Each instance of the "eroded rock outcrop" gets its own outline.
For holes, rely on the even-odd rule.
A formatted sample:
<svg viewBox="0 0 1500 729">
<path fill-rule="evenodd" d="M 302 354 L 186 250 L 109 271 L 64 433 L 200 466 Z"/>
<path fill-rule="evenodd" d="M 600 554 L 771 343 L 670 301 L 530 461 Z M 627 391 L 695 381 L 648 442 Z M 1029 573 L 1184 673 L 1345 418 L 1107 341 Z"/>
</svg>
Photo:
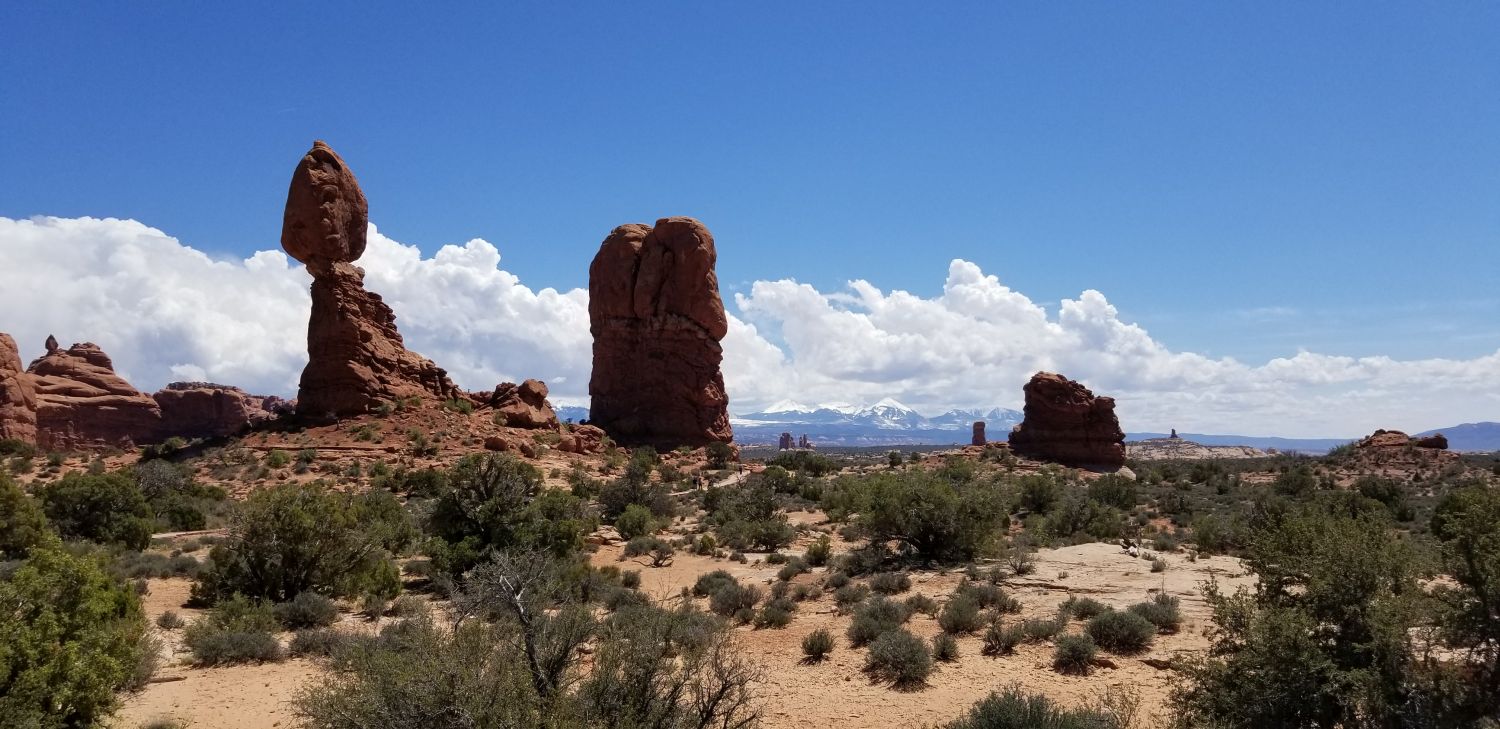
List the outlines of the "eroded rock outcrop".
<svg viewBox="0 0 1500 729">
<path fill-rule="evenodd" d="M 591 421 L 621 444 L 651 445 L 661 449 L 732 441 L 725 390 L 720 367 L 723 358 L 720 342 L 727 333 L 727 319 L 718 290 L 714 240 L 705 226 L 690 217 L 659 219 L 654 227 L 641 224 L 620 225 L 605 239 L 590 267 L 590 316 L 593 338 L 593 370 L 590 383 Z"/>
<path fill-rule="evenodd" d="M 213 438 L 237 434 L 257 424 L 271 420 L 290 408 L 280 397 L 251 395 L 236 387 L 204 382 L 176 382 L 151 395 L 161 410 L 161 434 L 166 437 L 176 436 L 186 438 Z"/>
<path fill-rule="evenodd" d="M 12 439 L 34 444 L 37 436 L 37 408 L 35 392 L 30 379 L 26 376 L 16 343 L 9 334 L 0 333 L 0 439 Z"/>
<path fill-rule="evenodd" d="M 1039 372 L 1024 386 L 1025 399 L 1024 420 L 1008 435 L 1012 451 L 1027 457 L 1076 467 L 1114 469 L 1123 466 L 1125 458 L 1124 435 L 1114 411 L 1114 398 L 1094 395 L 1088 388 L 1059 374 Z"/>
<path fill-rule="evenodd" d="M 1399 448 L 1412 447 L 1439 450 L 1446 450 L 1448 446 L 1447 438 L 1441 433 L 1426 436 L 1412 437 L 1401 431 L 1380 429 L 1358 442 L 1357 447 L 1362 449 L 1379 448 Z"/>
<path fill-rule="evenodd" d="M 161 427 L 161 411 L 155 400 L 138 390 L 114 372 L 112 360 L 94 343 L 75 344 L 65 350 L 54 346 L 49 336 L 49 353 L 29 364 L 27 373 L 36 396 L 36 443 L 46 450 L 62 450 L 107 447 L 129 447 L 157 440 Z"/>
<path fill-rule="evenodd" d="M 309 360 L 299 384 L 298 412 L 316 417 L 353 415 L 372 411 L 382 403 L 410 397 L 447 399 L 460 394 L 442 369 L 429 360 L 405 349 L 390 306 L 363 286 L 364 271 L 353 264 L 365 250 L 367 229 L 367 203 L 356 179 L 342 159 L 327 144 L 318 140 L 297 166 L 289 188 L 282 235 L 283 248 L 312 274 L 312 310 L 308 332 Z"/>
<path fill-rule="evenodd" d="M 547 399 L 548 389 L 544 382 L 534 379 L 528 379 L 519 385 L 512 383 L 502 383 L 496 387 L 490 398 L 490 405 L 500 414 L 505 415 L 505 424 L 512 427 L 531 428 L 557 428 L 559 424 L 555 411 Z"/>
<path fill-rule="evenodd" d="M 985 430 L 986 426 L 985 421 L 975 421 L 972 426 L 971 445 L 978 446 L 984 446 L 987 442 Z"/>
</svg>

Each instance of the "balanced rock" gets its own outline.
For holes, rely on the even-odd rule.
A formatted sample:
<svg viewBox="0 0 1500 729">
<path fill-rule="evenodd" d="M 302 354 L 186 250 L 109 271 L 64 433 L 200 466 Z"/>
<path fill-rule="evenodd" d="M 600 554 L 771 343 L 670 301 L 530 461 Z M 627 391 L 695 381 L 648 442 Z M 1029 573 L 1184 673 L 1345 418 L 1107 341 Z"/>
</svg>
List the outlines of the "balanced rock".
<svg viewBox="0 0 1500 729">
<path fill-rule="evenodd" d="M 37 406 L 35 392 L 29 377 L 25 373 L 16 343 L 9 334 L 0 333 L 0 439 L 12 439 L 35 445 L 37 437 Z"/>
<path fill-rule="evenodd" d="M 411 397 L 447 399 L 460 395 L 443 370 L 429 360 L 406 350 L 390 307 L 363 286 L 364 271 L 352 264 L 365 250 L 367 230 L 367 203 L 356 179 L 342 159 L 325 142 L 317 141 L 295 169 L 287 197 L 281 243 L 288 254 L 305 264 L 312 277 L 312 310 L 308 333 L 309 360 L 299 384 L 298 412 L 318 417 L 354 415 L 374 410 L 385 402 Z"/>
<path fill-rule="evenodd" d="M 593 338 L 593 369 L 590 383 L 591 421 L 623 445 L 651 445 L 661 449 L 732 441 L 727 397 L 720 368 L 723 355 L 720 343 L 727 333 L 727 321 L 715 273 L 716 251 L 712 235 L 699 221 L 685 216 L 659 219 L 654 227 L 641 224 L 623 225 L 610 232 L 590 266 L 590 319 Z"/>
<path fill-rule="evenodd" d="M 553 408 L 547 400 L 548 389 L 544 382 L 534 379 L 528 379 L 519 385 L 512 383 L 502 383 L 496 387 L 490 398 L 490 405 L 501 414 L 505 416 L 505 422 L 507 426 L 526 428 L 558 428 L 559 421 Z"/>
<path fill-rule="evenodd" d="M 984 421 L 975 421 L 972 426 L 971 445 L 978 446 L 984 446 L 987 442 L 985 431 L 986 426 Z"/>
<path fill-rule="evenodd" d="M 27 371 L 36 399 L 37 444 L 44 449 L 60 450 L 105 447 L 128 447 L 157 440 L 161 426 L 161 411 L 155 400 L 139 391 L 114 372 L 111 359 L 94 343 L 73 344 L 68 350 L 49 346 L 47 354 L 31 363 Z"/>
<path fill-rule="evenodd" d="M 1077 467 L 1115 469 L 1123 466 L 1125 458 L 1124 435 L 1114 411 L 1114 398 L 1094 395 L 1088 388 L 1059 374 L 1039 372 L 1024 386 L 1025 402 L 1023 422 L 1015 427 L 1008 437 L 1012 451 L 1027 457 Z"/>
<path fill-rule="evenodd" d="M 166 437 L 176 436 L 187 438 L 213 438 L 237 434 L 257 424 L 273 419 L 282 412 L 284 401 L 277 397 L 251 395 L 236 387 L 202 382 L 176 382 L 151 395 L 160 408 L 162 421 L 161 432 Z"/>
</svg>

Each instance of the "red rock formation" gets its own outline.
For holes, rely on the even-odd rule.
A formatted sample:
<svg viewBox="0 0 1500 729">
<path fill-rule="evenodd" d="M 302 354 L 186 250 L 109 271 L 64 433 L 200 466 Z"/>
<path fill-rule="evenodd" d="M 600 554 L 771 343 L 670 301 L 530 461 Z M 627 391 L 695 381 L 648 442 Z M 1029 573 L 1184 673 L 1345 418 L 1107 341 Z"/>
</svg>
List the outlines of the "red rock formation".
<svg viewBox="0 0 1500 729">
<path fill-rule="evenodd" d="M 727 409 L 728 400 L 720 368 L 722 353 L 720 342 L 727 333 L 727 319 L 719 293 L 715 271 L 716 251 L 711 233 L 693 218 L 675 217 L 658 220 L 655 227 L 635 223 L 618 227 L 605 239 L 590 268 L 590 312 L 593 352 L 591 422 L 625 445 L 651 445 L 661 449 L 732 441 Z"/>
<path fill-rule="evenodd" d="M 1379 429 L 1369 436 L 1359 441 L 1356 446 L 1361 449 L 1376 448 L 1397 448 L 1414 447 L 1438 450 L 1447 450 L 1448 442 L 1445 436 L 1439 433 L 1431 436 L 1421 437 L 1411 437 L 1401 431 Z"/>
<path fill-rule="evenodd" d="M 161 410 L 153 399 L 137 390 L 113 371 L 111 359 L 97 346 L 91 343 L 75 344 L 66 350 L 50 346 L 53 342 L 49 337 L 49 353 L 31 363 L 27 372 L 36 393 L 37 415 L 37 444 L 45 449 L 56 450 L 102 447 L 128 447 L 154 441 L 158 436 L 161 424 Z"/>
<path fill-rule="evenodd" d="M 564 452 L 579 454 L 589 454 L 603 451 L 603 444 L 606 434 L 602 429 L 591 425 L 573 425 L 562 431 L 558 449 Z"/>
<path fill-rule="evenodd" d="M 987 441 L 985 431 L 985 421 L 974 421 L 972 428 L 971 445 L 980 446 L 986 445 Z"/>
<path fill-rule="evenodd" d="M 378 295 L 364 289 L 362 270 L 352 264 L 366 248 L 367 203 L 354 176 L 342 159 L 322 141 L 317 141 L 295 169 L 288 194 L 282 236 L 283 249 L 306 266 L 312 277 L 312 313 L 308 329 L 309 361 L 300 379 L 298 411 L 316 417 L 353 415 L 373 410 L 383 403 L 412 396 L 445 399 L 460 395 L 443 370 L 429 360 L 406 350 L 396 327 L 394 314 Z"/>
<path fill-rule="evenodd" d="M 1025 402 L 1023 422 L 1015 427 L 1009 437 L 1009 445 L 1014 452 L 1027 457 L 1071 466 L 1109 469 L 1122 467 L 1125 459 L 1124 436 L 1114 412 L 1114 398 L 1093 395 L 1087 388 L 1058 374 L 1039 372 L 1024 386 Z"/>
<path fill-rule="evenodd" d="M 200 382 L 174 382 L 152 395 L 161 410 L 162 423 L 160 432 L 163 437 L 206 438 L 221 437 L 237 434 L 256 424 L 273 419 L 278 415 L 283 401 L 277 397 L 251 395 L 236 387 Z"/>
<path fill-rule="evenodd" d="M 9 334 L 0 333 L 0 439 L 12 439 L 35 445 L 37 438 L 37 408 L 35 392 L 30 380 L 25 374 L 16 343 Z"/>
<path fill-rule="evenodd" d="M 547 399 L 548 389 L 544 382 L 533 379 L 528 379 L 519 385 L 512 383 L 502 383 L 496 387 L 490 399 L 490 405 L 505 416 L 506 425 L 513 427 L 530 428 L 558 428 L 559 422 L 554 410 Z"/>
</svg>

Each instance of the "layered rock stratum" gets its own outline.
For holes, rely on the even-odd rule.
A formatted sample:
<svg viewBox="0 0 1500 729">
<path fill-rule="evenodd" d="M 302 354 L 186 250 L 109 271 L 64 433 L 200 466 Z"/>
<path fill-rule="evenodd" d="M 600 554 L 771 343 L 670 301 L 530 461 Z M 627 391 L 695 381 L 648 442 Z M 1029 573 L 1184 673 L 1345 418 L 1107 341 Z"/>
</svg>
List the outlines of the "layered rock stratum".
<svg viewBox="0 0 1500 729">
<path fill-rule="evenodd" d="M 31 363 L 26 372 L 36 396 L 36 444 L 48 451 L 108 447 L 127 447 L 155 441 L 161 433 L 161 411 L 155 400 L 138 390 L 115 372 L 110 358 L 97 345 L 88 342 L 75 344 L 65 350 L 55 346 L 49 336 L 49 352 Z"/>
<path fill-rule="evenodd" d="M 35 443 L 37 434 L 37 408 L 35 390 L 25 372 L 16 342 L 9 334 L 0 333 L 0 439 L 17 440 L 27 443 Z"/>
<path fill-rule="evenodd" d="M 732 441 L 732 432 L 728 417 L 728 400 L 720 367 L 723 356 L 721 342 L 728 332 L 727 319 L 717 286 L 715 240 L 704 225 L 691 217 L 672 217 L 658 220 L 654 226 L 631 224 L 615 228 L 603 242 L 590 267 L 590 326 L 594 339 L 590 421 L 623 445 L 652 445 L 660 449 Z"/>
<path fill-rule="evenodd" d="M 1083 468 L 1116 469 L 1123 466 L 1125 458 L 1124 435 L 1114 411 L 1114 398 L 1095 395 L 1083 385 L 1056 373 L 1037 372 L 1024 387 L 1025 402 L 1023 422 L 1016 426 L 1009 435 L 1009 443 L 1013 451 L 1025 457 Z"/>
</svg>

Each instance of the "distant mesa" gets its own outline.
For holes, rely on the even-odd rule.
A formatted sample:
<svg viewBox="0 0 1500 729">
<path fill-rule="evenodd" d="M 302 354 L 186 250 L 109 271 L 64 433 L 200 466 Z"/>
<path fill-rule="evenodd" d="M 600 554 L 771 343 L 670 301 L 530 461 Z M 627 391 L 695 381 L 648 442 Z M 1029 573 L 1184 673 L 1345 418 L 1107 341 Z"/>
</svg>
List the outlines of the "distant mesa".
<svg viewBox="0 0 1500 729">
<path fill-rule="evenodd" d="M 1088 388 L 1059 374 L 1038 371 L 1024 387 L 1025 403 L 1023 420 L 1009 435 L 1010 448 L 1018 454 L 1030 458 L 1074 467 L 1111 470 L 1123 467 L 1125 459 L 1124 435 L 1114 411 L 1114 398 L 1094 395 Z"/>
<path fill-rule="evenodd" d="M 661 449 L 733 441 L 721 365 L 723 355 L 721 342 L 729 330 L 715 272 L 716 254 L 714 240 L 705 225 L 690 217 L 672 217 L 658 220 L 655 225 L 629 224 L 615 228 L 603 242 L 590 267 L 590 327 L 593 338 L 593 368 L 589 387 L 591 421 L 624 445 L 648 445 Z"/>
<path fill-rule="evenodd" d="M 975 421 L 972 426 L 971 445 L 976 446 L 983 446 L 987 444 L 985 429 L 986 426 L 984 421 Z"/>
<path fill-rule="evenodd" d="M 390 307 L 363 286 L 364 271 L 352 264 L 365 250 L 368 221 L 367 202 L 352 171 L 337 153 L 321 140 L 316 142 L 293 171 L 285 209 L 281 242 L 287 253 L 304 264 L 312 277 L 312 309 L 308 331 L 309 360 L 300 378 L 297 412 L 314 417 L 342 417 L 374 411 L 380 404 L 410 398 L 447 399 L 461 396 L 443 369 L 424 357 L 406 350 Z"/>
</svg>

